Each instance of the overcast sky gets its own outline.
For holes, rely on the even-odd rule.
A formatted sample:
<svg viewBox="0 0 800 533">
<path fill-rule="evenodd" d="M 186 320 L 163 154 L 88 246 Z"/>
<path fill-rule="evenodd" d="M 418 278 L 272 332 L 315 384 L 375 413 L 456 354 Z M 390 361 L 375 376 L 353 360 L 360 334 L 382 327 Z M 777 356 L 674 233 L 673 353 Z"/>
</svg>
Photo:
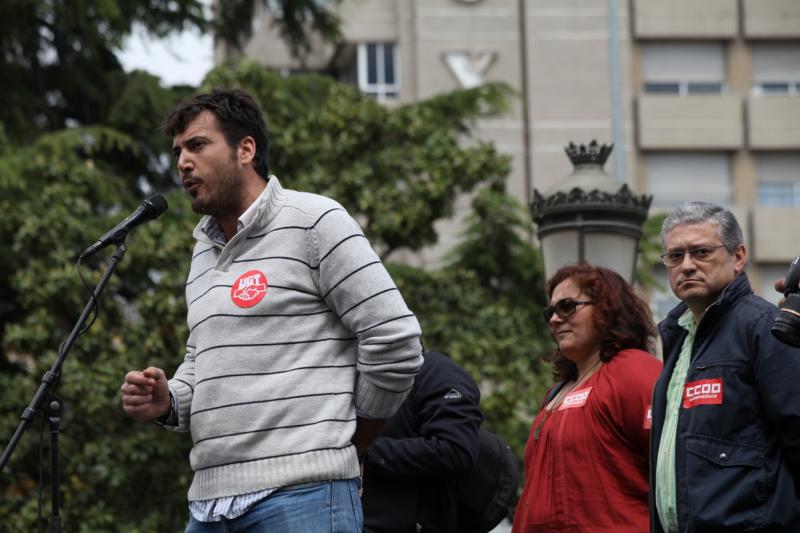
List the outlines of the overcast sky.
<svg viewBox="0 0 800 533">
<path fill-rule="evenodd" d="M 198 86 L 206 73 L 212 68 L 213 60 L 212 38 L 210 34 L 202 35 L 189 31 L 174 35 L 162 40 L 155 40 L 147 36 L 145 32 L 137 29 L 126 41 L 122 52 L 118 56 L 126 72 L 136 69 L 145 70 L 160 77 L 164 85 L 187 84 Z"/>
</svg>

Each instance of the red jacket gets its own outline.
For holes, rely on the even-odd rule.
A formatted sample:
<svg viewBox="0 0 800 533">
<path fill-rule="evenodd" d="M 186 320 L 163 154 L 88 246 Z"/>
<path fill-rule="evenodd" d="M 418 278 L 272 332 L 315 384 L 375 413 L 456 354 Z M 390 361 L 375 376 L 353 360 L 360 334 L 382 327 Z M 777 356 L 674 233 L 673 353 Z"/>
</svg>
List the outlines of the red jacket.
<svg viewBox="0 0 800 533">
<path fill-rule="evenodd" d="M 623 350 L 606 363 L 580 387 L 571 393 L 545 418 L 545 409 L 541 411 L 534 422 L 525 450 L 525 487 L 516 509 L 512 533 L 552 532 L 639 533 L 649 530 L 648 499 L 648 474 L 650 419 L 649 414 L 652 390 L 662 367 L 661 362 L 648 353 L 638 350 Z"/>
</svg>

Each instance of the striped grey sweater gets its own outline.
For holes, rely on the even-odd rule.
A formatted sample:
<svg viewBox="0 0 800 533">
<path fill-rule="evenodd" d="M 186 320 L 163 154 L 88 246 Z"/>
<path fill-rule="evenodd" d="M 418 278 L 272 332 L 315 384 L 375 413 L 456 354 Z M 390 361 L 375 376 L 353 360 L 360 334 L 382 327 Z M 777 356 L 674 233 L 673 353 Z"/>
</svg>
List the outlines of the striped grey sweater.
<svg viewBox="0 0 800 533">
<path fill-rule="evenodd" d="M 359 475 L 358 460 L 350 441 L 356 426 L 356 408 L 374 418 L 387 418 L 399 407 L 412 385 L 414 375 L 422 363 L 419 325 L 358 225 L 337 202 L 318 195 L 286 190 L 272 175 L 253 220 L 223 247 L 212 242 L 202 231 L 204 218 L 195 229 L 196 244 L 186 287 L 189 334 L 185 358 L 169 383 L 178 403 L 178 431 L 191 431 L 193 443 L 190 459 L 195 475 L 188 494 L 191 501 L 234 495 L 310 481 L 354 478 Z"/>
</svg>

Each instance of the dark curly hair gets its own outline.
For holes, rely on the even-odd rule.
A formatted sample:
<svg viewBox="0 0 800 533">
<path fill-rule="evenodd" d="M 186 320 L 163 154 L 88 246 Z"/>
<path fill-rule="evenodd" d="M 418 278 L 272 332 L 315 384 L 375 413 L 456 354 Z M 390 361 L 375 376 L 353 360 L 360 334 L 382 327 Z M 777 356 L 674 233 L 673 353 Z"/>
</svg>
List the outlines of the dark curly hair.
<svg viewBox="0 0 800 533">
<path fill-rule="evenodd" d="M 562 282 L 569 279 L 594 302 L 593 324 L 601 339 L 600 359 L 604 362 L 610 361 L 618 351 L 633 348 L 653 352 L 656 330 L 649 307 L 635 292 L 633 288 L 618 273 L 606 268 L 593 266 L 585 262 L 564 266 L 547 282 L 546 291 L 549 299 L 557 286 Z M 557 350 L 550 358 L 554 365 L 554 375 L 556 380 L 571 380 L 577 377 L 577 366 Z"/>
<path fill-rule="evenodd" d="M 212 92 L 194 95 L 180 102 L 165 119 L 163 131 L 166 136 L 173 137 L 183 132 L 191 121 L 204 111 L 210 112 L 215 116 L 228 145 L 234 149 L 245 136 L 251 136 L 256 142 L 256 152 L 253 162 L 253 166 L 258 175 L 267 180 L 269 175 L 268 162 L 268 138 L 261 110 L 255 100 L 248 94 L 241 90 L 214 89 Z"/>
</svg>

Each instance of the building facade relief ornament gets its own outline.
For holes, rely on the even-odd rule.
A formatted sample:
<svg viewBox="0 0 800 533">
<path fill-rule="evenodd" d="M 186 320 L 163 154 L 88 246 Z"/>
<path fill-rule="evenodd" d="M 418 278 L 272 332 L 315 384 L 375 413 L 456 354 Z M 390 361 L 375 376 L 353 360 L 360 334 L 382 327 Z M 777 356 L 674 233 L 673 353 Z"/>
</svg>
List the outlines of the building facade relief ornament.
<svg viewBox="0 0 800 533">
<path fill-rule="evenodd" d="M 455 77 L 461 87 L 467 89 L 479 86 L 486 82 L 486 74 L 497 57 L 497 53 L 489 51 L 484 51 L 476 53 L 472 53 L 463 51 L 453 51 L 442 54 L 444 61 Z"/>
</svg>

